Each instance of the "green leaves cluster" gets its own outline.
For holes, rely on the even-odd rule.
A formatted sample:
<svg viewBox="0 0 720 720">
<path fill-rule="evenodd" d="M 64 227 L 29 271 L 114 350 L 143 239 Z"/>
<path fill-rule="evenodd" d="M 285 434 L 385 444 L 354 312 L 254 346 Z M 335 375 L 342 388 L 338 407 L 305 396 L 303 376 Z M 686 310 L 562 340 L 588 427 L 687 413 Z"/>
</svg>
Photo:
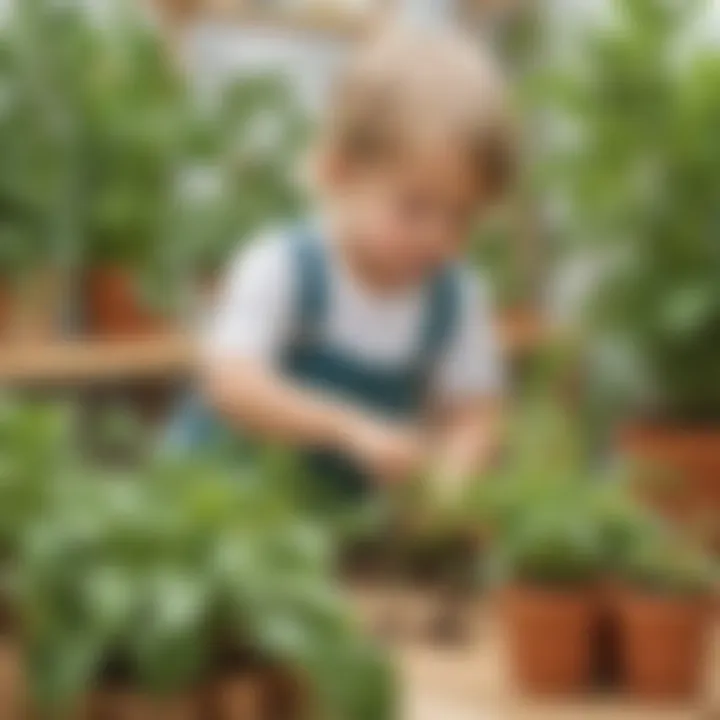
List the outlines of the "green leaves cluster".
<svg viewBox="0 0 720 720">
<path fill-rule="evenodd" d="M 189 120 L 185 87 L 160 42 L 155 29 L 139 18 L 132 3 L 100 3 L 96 10 L 81 2 L 55 3 L 44 0 L 12 3 L 1 40 L 5 60 L 3 80 L 7 95 L 0 135 L 5 160 L 2 171 L 3 221 L 10 233 L 26 237 L 33 230 L 32 242 L 26 239 L 7 244 L 24 270 L 44 262 L 70 261 L 82 253 L 93 259 L 135 262 L 145 258 L 158 234 L 168 183 L 177 166 Z"/>
<path fill-rule="evenodd" d="M 199 129 L 199 148 L 174 187 L 171 216 L 167 227 L 168 245 L 172 252 L 183 252 L 187 264 L 203 277 L 213 277 L 223 268 L 238 244 L 269 224 L 296 217 L 302 209 L 302 198 L 295 179 L 298 156 L 308 130 L 306 117 L 290 87 L 278 76 L 260 75 L 235 79 L 222 89 L 210 108 L 202 114 Z"/>
<path fill-rule="evenodd" d="M 169 281 L 177 285 L 195 272 L 216 270 L 239 239 L 271 220 L 276 221 L 295 211 L 298 201 L 289 173 L 304 126 L 304 116 L 286 86 L 275 77 L 241 77 L 209 99 L 196 90 L 139 2 L 123 0 L 82 1 L 12 0 L 8 22 L 0 32 L 0 155 L 0 268 L 8 274 L 29 271 L 44 263 L 120 264 L 141 272 L 146 285 L 162 285 L 165 298 Z"/>
<path fill-rule="evenodd" d="M 466 503 L 487 528 L 490 539 L 488 567 L 492 580 L 549 587 L 586 586 L 605 579 L 617 579 L 658 593 L 699 593 L 710 589 L 719 569 L 697 548 L 691 545 L 675 530 L 636 501 L 624 470 L 592 469 L 570 418 L 555 404 L 539 402 L 524 411 L 515 426 L 513 453 L 497 476 L 476 485 Z"/>
<path fill-rule="evenodd" d="M 556 111 L 566 131 L 565 147 L 554 170 L 569 212 L 565 235 L 590 247 L 603 269 L 592 303 L 592 313 L 603 338 L 624 359 L 607 368 L 613 384 L 621 382 L 656 412 L 678 419 L 717 420 L 720 416 L 720 383 L 716 380 L 720 359 L 720 257 L 718 239 L 718 197 L 720 193 L 720 53 L 716 47 L 705 47 L 692 36 L 703 3 L 660 0 L 617 0 L 612 24 L 594 30 L 583 46 L 582 60 L 555 86 Z"/>
<path fill-rule="evenodd" d="M 48 708 L 69 707 L 111 667 L 122 667 L 127 679 L 143 690 L 161 695 L 191 688 L 212 676 L 228 652 L 296 671 L 316 700 L 318 717 L 377 718 L 392 717 L 393 685 L 389 669 L 348 617 L 342 596 L 332 580 L 332 556 L 325 532 L 298 512 L 296 505 L 272 478 L 258 473 L 235 473 L 219 462 L 157 460 L 138 470 L 97 471 L 68 451 L 67 422 L 53 410 L 19 406 L 0 416 L 0 456 L 6 469 L 0 489 L 3 540 L 6 550 L 7 593 L 20 608 L 34 697 Z"/>
</svg>

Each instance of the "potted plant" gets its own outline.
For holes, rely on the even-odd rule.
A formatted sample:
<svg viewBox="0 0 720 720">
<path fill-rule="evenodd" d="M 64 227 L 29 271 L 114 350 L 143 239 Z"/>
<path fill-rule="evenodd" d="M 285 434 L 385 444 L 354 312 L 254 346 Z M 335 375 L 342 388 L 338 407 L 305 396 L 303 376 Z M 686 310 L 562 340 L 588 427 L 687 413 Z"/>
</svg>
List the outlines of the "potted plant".
<svg viewBox="0 0 720 720">
<path fill-rule="evenodd" d="M 597 509 L 591 470 L 586 465 L 580 436 L 567 413 L 542 393 L 530 397 L 511 426 L 508 459 L 497 474 L 475 488 L 468 502 L 487 535 L 486 564 L 490 580 L 499 586 L 498 607 L 506 639 L 506 648 L 514 677 L 523 692 L 557 695 L 578 693 L 591 687 L 594 668 L 594 638 L 602 607 L 601 582 L 604 558 L 604 537 Z"/>
<path fill-rule="evenodd" d="M 622 451 L 662 474 L 673 473 L 680 479 L 681 492 L 663 505 L 675 515 L 680 508 L 691 522 L 720 517 L 720 386 L 716 380 L 720 357 L 720 285 L 717 281 L 716 242 L 717 192 L 720 170 L 716 128 L 720 119 L 720 54 L 699 42 L 686 44 L 688 27 L 699 20 L 700 5 L 693 3 L 667 3 L 660 0 L 623 0 L 607 26 L 597 30 L 583 47 L 582 72 L 560 84 L 571 145 L 558 163 L 568 234 L 586 239 L 580 250 L 592 257 L 597 272 L 588 305 L 596 328 L 590 352 L 596 371 L 594 386 L 604 402 L 614 398 L 633 418 L 619 432 Z"/>
<path fill-rule="evenodd" d="M 134 51 L 124 58 L 114 82 L 94 89 L 86 111 L 93 134 L 89 139 L 94 176 L 87 235 L 87 252 L 90 325 L 100 331 L 121 334 L 156 331 L 158 312 L 187 309 L 187 300 L 196 287 L 210 291 L 238 245 L 268 223 L 295 216 L 301 203 L 292 172 L 305 128 L 305 118 L 289 87 L 278 77 L 268 74 L 238 78 L 218 90 L 217 95 L 201 107 L 188 82 L 176 71 L 156 37 L 145 26 L 129 27 L 122 41 Z"/>
<path fill-rule="evenodd" d="M 207 717 L 260 719 L 273 710 L 281 718 L 304 717 L 308 712 L 359 719 L 392 717 L 392 685 L 380 659 L 363 642 L 347 616 L 330 576 L 329 556 L 321 531 L 298 516 L 292 504 L 266 479 L 249 475 L 241 481 L 225 468 L 208 461 L 179 465 L 162 461 L 139 474 L 125 472 L 109 477 L 78 473 L 54 499 L 50 511 L 26 533 L 21 546 L 20 590 L 26 613 L 26 635 L 31 693 L 40 710 L 84 707 L 91 718 L 202 718 Z"/>
<path fill-rule="evenodd" d="M 7 206 L 47 242 L 52 251 L 40 258 L 53 257 L 75 271 L 86 269 L 85 287 L 89 296 L 88 321 L 92 329 L 103 334 L 145 333 L 157 328 L 158 311 L 147 302 L 147 289 L 141 281 L 145 269 L 156 262 L 159 240 L 169 212 L 169 189 L 183 159 L 192 123 L 188 88 L 161 42 L 159 31 L 143 18 L 136 3 L 108 2 L 98 12 L 80 1 L 58 4 L 44 1 L 18 4 L 6 27 L 18 66 L 17 93 L 29 109 L 7 132 L 8 159 L 14 161 L 2 169 L 12 181 Z M 152 298 L 167 298 L 167 287 Z"/>
<path fill-rule="evenodd" d="M 497 545 L 494 555 L 495 566 L 502 574 L 505 587 L 501 601 L 510 658 L 519 686 L 526 692 L 546 694 L 568 694 L 588 689 L 592 680 L 593 662 L 593 638 L 599 610 L 597 585 L 601 555 L 599 537 L 591 517 L 581 506 L 557 496 L 552 502 L 529 511 L 495 541 Z"/>
<path fill-rule="evenodd" d="M 157 32 L 140 19 L 120 10 L 117 25 L 100 29 L 85 25 L 96 54 L 94 61 L 106 69 L 101 83 L 93 74 L 82 76 L 82 103 L 76 110 L 87 131 L 84 137 L 84 171 L 89 180 L 86 189 L 84 234 L 88 323 L 92 332 L 108 335 L 154 334 L 165 326 L 164 315 L 170 313 L 174 278 L 171 258 L 163 256 L 162 237 L 171 209 L 169 200 L 170 188 L 187 152 L 188 134 L 192 120 L 190 92 Z M 160 263 L 165 273 L 159 276 L 152 271 Z"/>
<path fill-rule="evenodd" d="M 709 659 L 708 650 L 713 627 L 713 594 L 718 575 L 717 569 L 703 553 L 671 535 L 654 535 L 638 541 L 622 564 L 619 574 L 619 588 L 616 594 L 616 610 L 620 627 L 622 673 L 625 686 L 632 694 L 651 699 L 686 699 L 698 697 L 706 677 Z"/>
</svg>

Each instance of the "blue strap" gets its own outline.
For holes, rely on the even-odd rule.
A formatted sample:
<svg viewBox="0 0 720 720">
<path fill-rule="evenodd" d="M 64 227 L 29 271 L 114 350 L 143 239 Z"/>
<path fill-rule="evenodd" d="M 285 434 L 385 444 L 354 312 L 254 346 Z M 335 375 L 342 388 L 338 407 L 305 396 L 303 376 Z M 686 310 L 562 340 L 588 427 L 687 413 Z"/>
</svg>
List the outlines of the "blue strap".
<svg viewBox="0 0 720 720">
<path fill-rule="evenodd" d="M 461 297 L 461 276 L 458 267 L 449 267 L 441 272 L 434 280 L 430 290 L 426 315 L 425 329 L 422 338 L 419 354 L 421 368 L 426 371 L 432 368 L 438 361 L 443 351 L 447 348 L 456 329 L 460 313 Z"/>
<path fill-rule="evenodd" d="M 288 237 L 296 260 L 298 293 L 297 318 L 298 334 L 301 339 L 313 337 L 324 321 L 328 309 L 329 279 L 326 252 L 319 237 L 309 227 L 302 227 L 291 232 Z M 426 311 L 424 328 L 420 341 L 417 364 L 424 372 L 432 367 L 448 345 L 456 327 L 460 310 L 461 279 L 459 269 L 453 266 L 441 271 L 431 284 Z"/>
<path fill-rule="evenodd" d="M 310 229 L 303 228 L 290 232 L 289 239 L 296 262 L 297 304 L 297 325 L 300 337 L 305 338 L 314 334 L 321 325 L 326 315 L 328 302 L 329 284 L 326 253 L 319 239 Z"/>
</svg>

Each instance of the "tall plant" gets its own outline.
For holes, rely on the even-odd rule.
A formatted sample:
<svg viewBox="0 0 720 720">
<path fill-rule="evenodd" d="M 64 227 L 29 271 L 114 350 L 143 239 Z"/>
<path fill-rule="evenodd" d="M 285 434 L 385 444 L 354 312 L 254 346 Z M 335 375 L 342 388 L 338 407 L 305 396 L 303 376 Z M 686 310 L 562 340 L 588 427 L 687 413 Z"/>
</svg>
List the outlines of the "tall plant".
<svg viewBox="0 0 720 720">
<path fill-rule="evenodd" d="M 601 269 L 591 299 L 592 317 L 602 332 L 598 356 L 607 360 L 602 367 L 614 385 L 654 414 L 682 420 L 720 421 L 720 383 L 716 380 L 720 359 L 720 256 L 718 252 L 718 198 L 720 194 L 720 56 L 717 48 L 704 48 L 692 33 L 699 19 L 700 3 L 659 0 L 617 0 L 611 24 L 592 31 L 573 75 L 560 83 L 569 148 L 556 167 L 569 222 L 564 231 L 590 248 Z"/>
<path fill-rule="evenodd" d="M 54 256 L 87 266 L 110 265 L 128 267 L 147 280 L 145 286 L 162 286 L 165 299 L 169 281 L 183 280 L 188 273 L 213 270 L 223 263 L 234 243 L 263 224 L 294 213 L 299 203 L 291 178 L 293 159 L 304 124 L 304 116 L 287 87 L 274 77 L 239 78 L 210 101 L 197 93 L 138 2 L 111 0 L 90 4 L 82 1 L 14 0 L 9 23 L 0 42 L 0 80 L 9 101 L 0 110 L 0 145 L 4 160 L 0 175 L 0 252 L 0 266 L 36 265 L 48 257 L 51 245 Z"/>
<path fill-rule="evenodd" d="M 0 90 L 3 100 L 0 109 L 0 150 L 3 160 L 0 170 L 0 274 L 7 280 L 20 280 L 39 266 L 46 267 L 60 258 L 60 240 L 63 226 L 60 200 L 65 194 L 66 157 L 62 139 L 61 119 L 56 115 L 32 64 L 27 61 L 28 39 L 21 30 L 21 25 L 14 14 L 0 29 Z"/>
<path fill-rule="evenodd" d="M 69 242 L 83 237 L 84 251 L 93 261 L 134 262 L 150 249 L 159 229 L 168 182 L 176 168 L 188 122 L 188 110 L 183 82 L 162 45 L 157 30 L 141 18 L 135 3 L 102 2 L 95 9 L 82 2 L 52 3 L 45 0 L 15 3 L 9 31 L 21 85 L 45 111 L 45 122 L 52 126 L 64 188 L 58 199 L 58 210 L 74 237 L 64 238 Z M 39 189 L 35 184 L 29 188 L 30 196 Z"/>
<path fill-rule="evenodd" d="M 272 483 L 250 473 L 240 479 L 212 462 L 177 465 L 165 463 L 122 477 L 98 477 L 96 473 L 77 475 L 54 500 L 53 507 L 28 530 L 21 545 L 20 597 L 23 603 L 30 676 L 35 698 L 45 707 L 73 707 L 81 696 L 104 682 L 121 682 L 137 692 L 159 697 L 192 691 L 227 668 L 228 657 L 241 662 L 240 673 L 250 658 L 285 668 L 297 676 L 309 692 L 318 717 L 392 718 L 392 681 L 383 661 L 357 632 L 332 581 L 330 555 L 323 533 L 296 513 L 293 505 Z"/>
</svg>

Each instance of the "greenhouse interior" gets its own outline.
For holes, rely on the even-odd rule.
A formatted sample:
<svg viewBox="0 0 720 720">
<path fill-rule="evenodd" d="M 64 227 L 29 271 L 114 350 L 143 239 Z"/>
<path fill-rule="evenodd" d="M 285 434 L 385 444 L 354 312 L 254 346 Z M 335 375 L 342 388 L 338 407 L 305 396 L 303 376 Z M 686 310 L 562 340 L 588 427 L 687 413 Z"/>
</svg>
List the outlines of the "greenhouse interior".
<svg viewBox="0 0 720 720">
<path fill-rule="evenodd" d="M 0 720 L 709 720 L 720 717 L 720 1 L 710 0 L 1 0 L 0 16 Z"/>
</svg>

